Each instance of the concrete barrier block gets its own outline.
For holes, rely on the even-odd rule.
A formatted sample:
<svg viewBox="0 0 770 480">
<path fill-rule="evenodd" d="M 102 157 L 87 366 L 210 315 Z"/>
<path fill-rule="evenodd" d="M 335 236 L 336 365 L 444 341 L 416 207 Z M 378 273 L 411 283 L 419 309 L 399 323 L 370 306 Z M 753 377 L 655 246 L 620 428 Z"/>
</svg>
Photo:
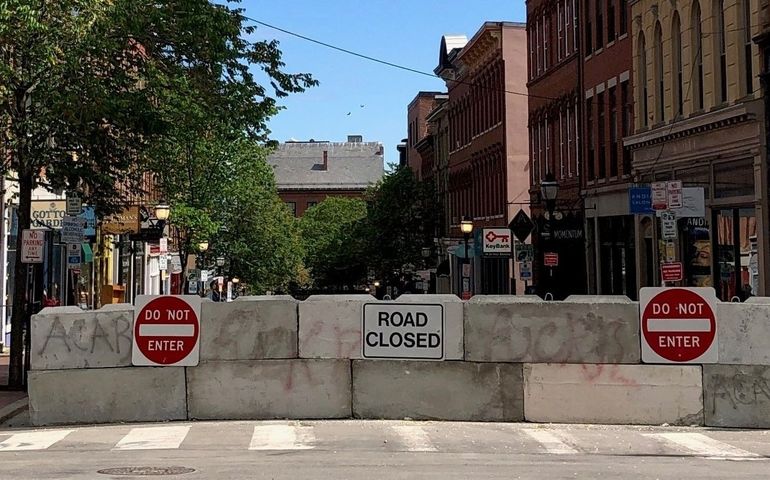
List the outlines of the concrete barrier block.
<svg viewBox="0 0 770 480">
<path fill-rule="evenodd" d="M 537 422 L 659 425 L 665 423 L 676 425 L 703 425 L 703 392 L 700 366 L 664 365 L 566 364 L 524 364 L 524 412 L 526 421 Z"/>
<path fill-rule="evenodd" d="M 717 308 L 717 324 L 719 355 L 718 359 L 720 364 L 770 365 L 770 322 L 770 305 L 741 303 L 718 303 Z"/>
<path fill-rule="evenodd" d="M 129 304 L 122 309 L 87 311 L 81 310 L 71 311 L 65 308 L 48 308 L 33 316 L 31 322 L 31 369 L 36 370 L 46 370 L 80 368 L 94 368 L 131 366 L 133 310 Z"/>
<path fill-rule="evenodd" d="M 262 419 L 285 418 L 348 418 L 351 414 L 351 383 L 350 362 L 346 360 L 261 360 L 257 361 L 223 361 L 205 362 L 187 369 L 188 387 L 188 404 L 191 419 Z"/>
<path fill-rule="evenodd" d="M 409 294 L 400 296 L 396 301 L 400 303 L 439 304 L 443 305 L 444 315 L 444 358 L 447 360 L 460 360 L 464 359 L 464 341 L 463 337 L 464 323 L 464 302 L 458 297 L 454 295 L 436 294 L 438 295 L 425 295 Z"/>
<path fill-rule="evenodd" d="M 757 304 L 770 305 L 770 297 L 769 297 L 753 296 L 755 297 L 750 297 L 744 301 L 747 304 Z"/>
<path fill-rule="evenodd" d="M 760 428 L 770 428 L 770 366 L 728 365 L 703 365 L 705 421 L 706 426 L 723 427 Z"/>
<path fill-rule="evenodd" d="M 184 368 L 136 368 L 117 368 L 33 371 L 29 375 L 29 391 L 30 417 L 32 425 L 132 422 L 183 420 L 187 418 Z"/>
<path fill-rule="evenodd" d="M 386 361 L 353 361 L 353 414 L 356 418 L 393 419 L 411 418 L 416 419 L 432 419 L 466 421 L 521 421 L 523 417 L 522 365 L 485 363 L 451 362 Z"/>
<path fill-rule="evenodd" d="M 636 303 L 625 300 L 615 301 L 605 298 L 597 302 L 556 302 L 526 301 L 512 297 L 494 297 L 467 302 L 465 321 L 465 360 L 470 361 L 552 363 L 640 363 L 640 346 L 638 308 Z"/>
<path fill-rule="evenodd" d="M 351 358 L 358 359 L 362 358 L 361 332 L 363 305 L 377 301 L 374 297 L 367 295 L 330 295 L 328 296 L 312 296 L 299 304 L 299 357 L 304 358 Z"/>
<path fill-rule="evenodd" d="M 628 304 L 634 302 L 626 296 L 622 295 L 570 295 L 564 300 L 569 303 L 588 303 L 590 304 L 605 303 L 613 304 L 620 303 Z"/>
<path fill-rule="evenodd" d="M 202 361 L 213 360 L 250 360 L 284 358 L 298 358 L 297 335 L 298 324 L 297 317 L 297 300 L 263 298 L 259 300 L 229 302 L 229 303 L 206 302 L 202 303 L 201 326 L 201 340 L 200 353 Z"/>
</svg>

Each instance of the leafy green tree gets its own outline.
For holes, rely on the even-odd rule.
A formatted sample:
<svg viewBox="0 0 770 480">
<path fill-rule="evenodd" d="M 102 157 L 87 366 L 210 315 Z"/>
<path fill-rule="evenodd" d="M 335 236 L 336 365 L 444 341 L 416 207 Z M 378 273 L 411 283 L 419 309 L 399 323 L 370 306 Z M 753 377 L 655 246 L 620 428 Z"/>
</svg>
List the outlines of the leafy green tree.
<svg viewBox="0 0 770 480">
<path fill-rule="evenodd" d="M 254 32 L 238 9 L 204 0 L 63 0 L 51 1 L 7 0 L 0 2 L 0 149 L 0 175 L 14 174 L 19 185 L 19 229 L 29 228 L 32 190 L 41 185 L 53 191 L 64 189 L 78 191 L 101 215 L 119 210 L 128 194 L 141 193 L 141 172 L 162 165 L 173 170 L 185 159 L 157 156 L 164 139 L 192 138 L 210 133 L 213 128 L 182 122 L 192 103 L 198 110 L 188 118 L 198 120 L 203 112 L 217 117 L 213 124 L 220 127 L 226 118 L 230 131 L 239 131 L 258 141 L 267 139 L 266 121 L 278 111 L 275 98 L 300 91 L 316 82 L 307 74 L 286 74 L 276 41 L 247 42 L 243 37 Z M 22 332 L 30 314 L 24 288 L 16 288 L 13 303 L 10 384 L 20 386 L 22 377 Z M 15 285 L 24 285 L 26 275 L 19 256 L 15 265 Z M 202 208 L 197 202 L 187 202 L 178 208 Z M 263 86 L 270 83 L 271 93 Z"/>
<path fill-rule="evenodd" d="M 367 193 L 368 208 L 366 225 L 367 257 L 378 278 L 391 279 L 402 272 L 406 265 L 416 267 L 422 264 L 422 248 L 432 246 L 437 222 L 436 209 L 431 185 L 418 180 L 411 169 L 407 167 L 396 167 Z"/>
<path fill-rule="evenodd" d="M 366 269 L 364 258 L 365 230 L 363 226 L 367 213 L 366 203 L 362 200 L 336 197 L 330 197 L 306 211 L 300 221 L 301 236 L 304 247 L 305 263 L 313 279 L 315 288 L 339 291 L 345 286 L 351 288 L 365 279 Z"/>
</svg>

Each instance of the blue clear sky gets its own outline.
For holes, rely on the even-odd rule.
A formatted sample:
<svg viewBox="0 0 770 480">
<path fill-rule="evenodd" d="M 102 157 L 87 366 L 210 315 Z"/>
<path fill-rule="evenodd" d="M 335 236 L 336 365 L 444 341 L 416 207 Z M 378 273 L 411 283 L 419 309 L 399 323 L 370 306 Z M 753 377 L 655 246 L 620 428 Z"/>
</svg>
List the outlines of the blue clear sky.
<svg viewBox="0 0 770 480">
<path fill-rule="evenodd" d="M 437 64 L 440 41 L 443 34 L 465 34 L 470 38 L 485 21 L 525 21 L 524 0 L 271 0 L 243 0 L 247 16 L 335 45 L 430 73 Z M 279 40 L 288 71 L 312 73 L 321 85 L 301 94 L 294 95 L 280 101 L 286 108 L 270 122 L 271 138 L 282 142 L 289 139 L 344 141 L 348 134 L 362 134 L 365 140 L 384 142 L 386 163 L 397 162 L 396 146 L 406 135 L 406 107 L 419 90 L 444 90 L 442 81 L 384 66 L 328 49 L 265 27 L 260 27 L 253 38 L 274 38 Z"/>
</svg>

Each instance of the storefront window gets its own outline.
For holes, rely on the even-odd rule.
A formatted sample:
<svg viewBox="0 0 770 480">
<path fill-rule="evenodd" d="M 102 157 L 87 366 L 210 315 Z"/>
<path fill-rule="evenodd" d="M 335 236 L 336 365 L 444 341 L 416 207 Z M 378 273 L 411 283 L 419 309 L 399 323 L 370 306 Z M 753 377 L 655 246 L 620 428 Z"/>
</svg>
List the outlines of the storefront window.
<svg viewBox="0 0 770 480">
<path fill-rule="evenodd" d="M 715 198 L 722 198 L 746 196 L 754 196 L 754 171 L 752 158 L 738 161 L 726 163 L 714 164 L 715 190 Z"/>
<path fill-rule="evenodd" d="M 728 301 L 736 297 L 742 300 L 756 294 L 758 270 L 756 266 L 756 220 L 754 208 L 734 208 L 714 211 L 714 217 L 717 240 L 716 276 L 717 284 L 717 292 L 721 300 Z"/>
<path fill-rule="evenodd" d="M 683 260 L 685 272 L 685 277 L 686 286 L 697 287 L 708 287 L 712 286 L 712 264 L 711 245 L 709 223 L 706 218 L 700 218 L 694 217 L 680 220 L 680 231 L 683 235 L 682 242 L 684 248 L 683 252 L 684 256 Z"/>
<path fill-rule="evenodd" d="M 707 167 L 699 167 L 699 168 L 680 170 L 676 171 L 675 178 L 682 180 L 684 187 L 702 187 L 704 190 L 704 198 L 710 198 L 711 192 L 711 180 L 710 169 Z"/>
</svg>

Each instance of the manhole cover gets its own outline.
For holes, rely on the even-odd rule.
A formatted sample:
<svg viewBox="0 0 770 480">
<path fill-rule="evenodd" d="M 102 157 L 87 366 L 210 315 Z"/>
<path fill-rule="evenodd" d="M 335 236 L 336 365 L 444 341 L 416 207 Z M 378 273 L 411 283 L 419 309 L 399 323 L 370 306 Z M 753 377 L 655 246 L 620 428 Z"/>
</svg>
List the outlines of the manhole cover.
<svg viewBox="0 0 770 480">
<path fill-rule="evenodd" d="M 99 474 L 111 475 L 142 476 L 152 476 L 175 475 L 185 474 L 195 472 L 193 468 L 171 466 L 173 467 L 123 467 L 103 469 L 98 471 Z"/>
</svg>

